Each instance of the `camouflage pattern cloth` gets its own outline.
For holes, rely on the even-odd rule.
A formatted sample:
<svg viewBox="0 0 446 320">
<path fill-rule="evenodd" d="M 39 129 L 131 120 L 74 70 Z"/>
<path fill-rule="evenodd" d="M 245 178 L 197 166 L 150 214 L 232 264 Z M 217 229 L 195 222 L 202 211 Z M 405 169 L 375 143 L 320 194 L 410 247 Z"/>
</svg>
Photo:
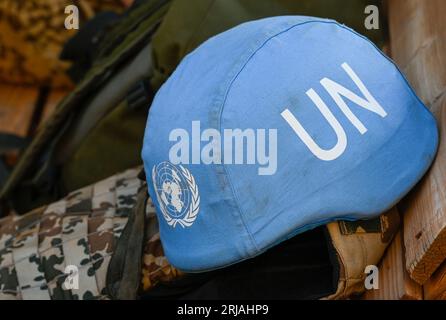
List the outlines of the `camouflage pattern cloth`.
<svg viewBox="0 0 446 320">
<path fill-rule="evenodd" d="M 146 229 L 149 235 L 150 235 L 145 243 L 142 264 L 142 291 L 148 291 L 159 283 L 166 283 L 185 275 L 181 271 L 171 266 L 164 253 L 158 230 L 158 223 L 153 204 L 147 204 L 153 207 L 149 211 Z"/>
<path fill-rule="evenodd" d="M 59 201 L 32 211 L 23 216 L 11 215 L 0 220 L 0 299 L 37 299 L 41 300 L 56 299 L 108 299 L 106 284 L 107 271 L 111 258 L 136 201 L 136 196 L 144 184 L 136 177 L 142 168 L 134 168 L 77 191 L 71 193 L 65 198 Z M 158 232 L 158 225 L 153 205 L 149 199 L 146 208 L 146 242 L 144 250 L 141 282 L 144 290 L 149 290 L 159 282 L 168 281 L 182 274 L 169 265 L 164 255 Z M 67 288 L 65 283 L 68 278 L 67 266 L 76 266 L 78 281 L 78 289 Z"/>
<path fill-rule="evenodd" d="M 64 26 L 66 15 L 65 6 L 75 4 L 79 8 L 80 18 L 80 25 L 92 17 L 95 13 L 105 10 L 112 10 L 116 12 L 122 12 L 126 5 L 126 1 L 116 0 L 80 0 L 76 1 L 64 0 L 1 0 L 0 5 L 0 82 L 22 85 L 51 85 L 55 87 L 71 87 L 71 82 L 65 74 L 69 64 L 59 60 L 59 55 L 65 42 L 74 34 L 77 30 L 67 30 Z"/>
<path fill-rule="evenodd" d="M 0 299 L 109 299 L 107 276 L 111 259 L 117 247 L 124 240 L 121 236 L 134 209 L 137 205 L 137 197 L 139 192 L 145 191 L 145 184 L 137 177 L 142 167 L 137 167 L 71 193 L 64 199 L 33 211 L 21 217 L 10 215 L 0 220 Z M 327 230 L 339 264 L 339 278 L 336 292 L 326 299 L 344 299 L 364 292 L 365 266 L 378 264 L 386 248 L 399 226 L 399 215 L 395 208 L 375 219 L 364 221 L 349 222 L 345 221 L 334 222 L 327 225 Z M 149 291 L 158 284 L 170 282 L 185 275 L 170 265 L 164 254 L 159 234 L 157 217 L 152 203 L 149 198 L 145 207 L 144 223 L 145 237 L 143 241 L 140 282 L 138 294 Z M 66 288 L 67 270 L 68 266 L 76 266 L 79 285 L 77 289 Z"/>
</svg>

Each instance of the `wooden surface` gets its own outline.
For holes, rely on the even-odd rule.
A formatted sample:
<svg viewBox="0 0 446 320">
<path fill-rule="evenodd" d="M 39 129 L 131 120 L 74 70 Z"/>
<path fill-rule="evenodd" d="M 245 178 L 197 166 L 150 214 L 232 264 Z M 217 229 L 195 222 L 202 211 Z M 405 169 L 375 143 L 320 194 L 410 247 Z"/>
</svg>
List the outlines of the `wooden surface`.
<svg viewBox="0 0 446 320">
<path fill-rule="evenodd" d="M 388 248 L 384 257 L 379 266 L 379 289 L 367 290 L 362 298 L 366 300 L 421 300 L 423 297 L 422 287 L 411 279 L 405 269 L 405 264 L 402 232 L 399 231 Z"/>
<path fill-rule="evenodd" d="M 442 0 L 389 0 L 389 26 L 391 50 L 392 57 L 398 65 L 404 72 L 420 98 L 429 106 L 433 104 L 446 90 L 446 17 L 446 1 Z"/>
<path fill-rule="evenodd" d="M 15 134 L 24 137 L 27 135 L 30 124 L 32 118 L 35 105 L 38 95 L 38 89 L 29 87 L 20 87 L 9 85 L 0 84 L 0 131 Z"/>
<path fill-rule="evenodd" d="M 428 281 L 424 284 L 424 293 L 425 299 L 430 299 L 428 300 L 437 299 L 446 300 L 446 260 L 435 272 Z"/>
<path fill-rule="evenodd" d="M 435 114 L 437 118 L 440 132 L 440 140 L 445 140 L 446 109 L 446 0 L 389 0 L 389 18 L 390 40 L 392 57 L 405 74 L 417 93 L 425 103 Z M 420 284 L 424 284 L 446 257 L 446 146 L 440 143 L 439 152 L 431 170 L 417 187 L 405 201 L 404 220 L 404 243 L 406 251 L 406 266 L 411 277 Z"/>
</svg>

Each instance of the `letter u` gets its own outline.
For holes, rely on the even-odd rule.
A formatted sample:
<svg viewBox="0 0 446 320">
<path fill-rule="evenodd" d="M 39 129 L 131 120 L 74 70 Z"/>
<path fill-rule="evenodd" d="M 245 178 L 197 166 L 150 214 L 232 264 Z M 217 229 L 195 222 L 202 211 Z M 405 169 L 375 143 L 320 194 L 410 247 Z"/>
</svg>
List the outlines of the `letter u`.
<svg viewBox="0 0 446 320">
<path fill-rule="evenodd" d="M 314 103 L 333 129 L 337 137 L 337 143 L 332 149 L 322 149 L 313 139 L 304 128 L 302 125 L 290 111 L 286 108 L 281 114 L 282 116 L 314 155 L 320 159 L 326 161 L 330 161 L 334 160 L 343 154 L 347 145 L 347 139 L 345 131 L 324 102 L 322 100 L 318 94 L 313 89 L 309 89 L 306 93 Z"/>
</svg>

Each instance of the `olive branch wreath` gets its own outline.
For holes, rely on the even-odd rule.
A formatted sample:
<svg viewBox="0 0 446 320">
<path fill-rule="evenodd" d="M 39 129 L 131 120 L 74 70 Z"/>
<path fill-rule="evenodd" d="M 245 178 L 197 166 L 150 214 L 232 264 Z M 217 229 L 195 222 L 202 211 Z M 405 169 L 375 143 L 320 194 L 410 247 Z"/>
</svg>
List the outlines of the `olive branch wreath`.
<svg viewBox="0 0 446 320">
<path fill-rule="evenodd" d="M 156 187 L 156 173 L 155 166 L 153 166 L 152 173 L 152 179 L 155 190 L 160 207 L 163 215 L 166 221 L 170 226 L 174 227 L 178 224 L 182 226 L 183 228 L 191 226 L 196 219 L 199 211 L 200 197 L 197 185 L 193 176 L 188 169 L 184 168 L 182 165 L 178 165 L 179 168 L 186 182 L 191 193 L 191 202 L 188 211 L 184 217 L 180 219 L 171 217 L 165 208 L 162 204 L 163 203 Z"/>
</svg>

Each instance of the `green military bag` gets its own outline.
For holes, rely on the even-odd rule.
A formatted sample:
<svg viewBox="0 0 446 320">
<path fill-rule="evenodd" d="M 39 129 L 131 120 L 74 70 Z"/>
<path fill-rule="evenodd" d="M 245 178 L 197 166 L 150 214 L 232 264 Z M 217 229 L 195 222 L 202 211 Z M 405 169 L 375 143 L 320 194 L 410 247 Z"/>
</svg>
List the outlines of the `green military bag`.
<svg viewBox="0 0 446 320">
<path fill-rule="evenodd" d="M 68 94 L 59 105 L 25 150 L 1 190 L 0 197 L 5 208 L 12 208 L 21 213 L 58 199 L 71 191 L 111 175 L 121 170 L 140 164 L 140 151 L 148 107 L 152 96 L 146 84 L 152 73 L 150 41 L 153 34 L 167 12 L 170 0 L 151 0 L 141 2 L 131 8 L 103 38 L 91 67 L 73 91 Z"/>
</svg>

